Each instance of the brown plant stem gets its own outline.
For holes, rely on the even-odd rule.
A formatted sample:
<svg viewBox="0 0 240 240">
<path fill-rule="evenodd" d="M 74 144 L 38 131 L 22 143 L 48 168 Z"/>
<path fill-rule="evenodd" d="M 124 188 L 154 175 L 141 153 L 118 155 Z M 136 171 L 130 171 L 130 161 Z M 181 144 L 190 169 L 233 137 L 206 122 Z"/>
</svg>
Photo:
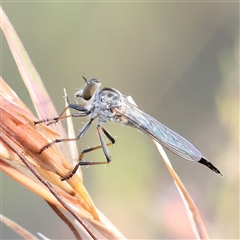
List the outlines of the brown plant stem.
<svg viewBox="0 0 240 240">
<path fill-rule="evenodd" d="M 38 179 L 41 182 L 46 186 L 53 195 L 62 205 L 67 211 L 73 215 L 75 219 L 79 222 L 92 238 L 92 239 L 96 240 L 98 239 L 97 237 L 92 231 L 83 221 L 78 215 L 64 200 L 55 190 L 50 183 L 43 178 L 35 169 L 29 162 L 22 153 L 9 142 L 3 135 L 4 134 L 0 134 L 0 140 L 6 145 L 15 153 L 16 153 L 26 166 Z"/>
<path fill-rule="evenodd" d="M 80 234 L 75 227 L 63 213 L 53 204 L 47 201 L 46 201 L 48 204 L 52 209 L 63 221 L 71 230 L 77 240 L 82 240 L 82 236 L 81 238 Z"/>
</svg>

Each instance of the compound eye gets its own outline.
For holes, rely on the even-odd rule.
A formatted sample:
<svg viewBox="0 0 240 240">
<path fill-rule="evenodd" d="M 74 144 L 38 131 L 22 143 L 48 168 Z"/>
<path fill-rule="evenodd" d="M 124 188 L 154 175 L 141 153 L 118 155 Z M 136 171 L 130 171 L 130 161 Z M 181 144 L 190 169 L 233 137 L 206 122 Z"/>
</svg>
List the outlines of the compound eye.
<svg viewBox="0 0 240 240">
<path fill-rule="evenodd" d="M 84 88 L 82 92 L 82 97 L 84 100 L 88 100 L 91 99 L 97 89 L 97 87 L 98 87 L 96 83 L 92 82 L 88 83 L 87 83 Z"/>
</svg>

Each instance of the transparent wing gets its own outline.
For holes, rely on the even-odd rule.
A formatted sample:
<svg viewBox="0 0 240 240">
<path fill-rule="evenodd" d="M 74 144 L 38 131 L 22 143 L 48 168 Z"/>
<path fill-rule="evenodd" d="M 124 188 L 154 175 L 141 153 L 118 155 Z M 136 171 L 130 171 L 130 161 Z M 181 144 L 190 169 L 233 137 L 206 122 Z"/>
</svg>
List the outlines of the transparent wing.
<svg viewBox="0 0 240 240">
<path fill-rule="evenodd" d="M 122 122 L 127 125 L 138 129 L 171 151 L 177 155 L 187 160 L 194 161 L 199 161 L 203 158 L 202 154 L 197 147 L 187 140 L 172 130 L 165 126 L 149 115 L 141 110 L 136 106 L 132 104 L 128 101 L 126 97 L 124 97 L 124 102 L 123 106 L 119 109 L 114 109 L 121 117 Z"/>
</svg>

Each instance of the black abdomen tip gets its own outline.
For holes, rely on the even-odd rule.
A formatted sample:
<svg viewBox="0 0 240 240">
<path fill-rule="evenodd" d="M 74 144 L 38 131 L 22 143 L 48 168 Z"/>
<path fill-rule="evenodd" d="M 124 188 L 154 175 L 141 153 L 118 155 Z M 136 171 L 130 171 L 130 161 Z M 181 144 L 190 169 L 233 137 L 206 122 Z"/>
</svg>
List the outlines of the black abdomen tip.
<svg viewBox="0 0 240 240">
<path fill-rule="evenodd" d="M 206 166 L 212 170 L 212 171 L 216 172 L 216 173 L 221 175 L 222 176 L 224 175 L 217 169 L 219 168 L 217 168 L 210 162 L 206 159 L 205 158 L 201 158 L 198 162 Z"/>
</svg>

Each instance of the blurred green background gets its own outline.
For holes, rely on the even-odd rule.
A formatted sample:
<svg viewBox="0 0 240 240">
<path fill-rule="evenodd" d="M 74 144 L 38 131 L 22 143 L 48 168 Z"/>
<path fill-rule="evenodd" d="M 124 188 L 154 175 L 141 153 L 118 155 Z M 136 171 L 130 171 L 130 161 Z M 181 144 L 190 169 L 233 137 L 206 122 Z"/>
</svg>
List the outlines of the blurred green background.
<svg viewBox="0 0 240 240">
<path fill-rule="evenodd" d="M 126 95 L 131 95 L 140 108 L 191 141 L 200 148 L 204 155 L 220 169 L 224 177 L 217 175 L 202 165 L 188 162 L 168 152 L 174 168 L 182 180 L 197 206 L 200 212 L 211 239 L 237 239 L 239 235 L 239 98 L 239 3 L 215 2 L 168 2 L 157 3 L 123 2 L 62 2 L 3 2 L 3 8 L 14 26 L 53 100 L 59 113 L 64 107 L 62 95 L 65 87 L 72 102 L 74 102 L 73 93 L 84 84 L 80 76 L 97 77 L 106 86 L 114 87 Z M 155 147 L 150 139 L 134 129 L 124 127 L 116 123 L 107 123 L 106 127 L 117 139 L 117 144 L 109 148 L 113 161 L 108 167 L 98 166 L 83 169 L 84 182 L 95 204 L 119 229 L 128 239 L 189 239 L 194 238 L 184 207 L 173 181 Z M 35 234 L 39 231 L 51 239 L 69 239 L 73 237 L 68 229 L 43 200 L 1 173 L 1 212 Z M 2 64 L 2 76 L 33 112 L 34 110 L 31 102 L 3 35 L 1 48 Z M 79 150 L 99 143 L 94 124 L 89 132 L 78 142 Z M 19 239 L 19 236 L 3 225 L 2 230 L 2 239 Z M 96 151 L 84 159 L 101 161 L 105 160 L 102 151 Z M 83 119 L 75 119 L 75 131 L 81 130 Z"/>
</svg>

